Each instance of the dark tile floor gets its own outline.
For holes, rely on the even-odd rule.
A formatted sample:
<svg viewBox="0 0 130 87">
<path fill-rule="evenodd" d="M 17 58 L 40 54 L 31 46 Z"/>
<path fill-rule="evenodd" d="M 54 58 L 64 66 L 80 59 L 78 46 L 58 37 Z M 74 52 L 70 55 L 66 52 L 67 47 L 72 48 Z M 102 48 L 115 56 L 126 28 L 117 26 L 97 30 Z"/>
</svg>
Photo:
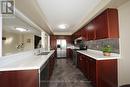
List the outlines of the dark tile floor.
<svg viewBox="0 0 130 87">
<path fill-rule="evenodd" d="M 49 85 L 49 87 L 92 87 L 90 84 L 90 83 L 84 76 L 80 71 L 80 70 L 73 65 L 71 61 L 64 59 L 57 59 L 57 62 L 52 75 Z"/>
</svg>

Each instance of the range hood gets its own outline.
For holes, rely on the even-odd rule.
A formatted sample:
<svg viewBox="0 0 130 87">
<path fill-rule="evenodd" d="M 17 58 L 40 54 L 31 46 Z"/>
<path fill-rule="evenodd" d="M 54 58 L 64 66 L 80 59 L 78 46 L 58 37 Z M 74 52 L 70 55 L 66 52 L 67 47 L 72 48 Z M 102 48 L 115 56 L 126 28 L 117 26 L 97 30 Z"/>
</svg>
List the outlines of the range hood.
<svg viewBox="0 0 130 87">
<path fill-rule="evenodd" d="M 79 37 L 74 40 L 74 44 L 77 45 L 79 41 L 83 40 L 83 37 Z"/>
</svg>

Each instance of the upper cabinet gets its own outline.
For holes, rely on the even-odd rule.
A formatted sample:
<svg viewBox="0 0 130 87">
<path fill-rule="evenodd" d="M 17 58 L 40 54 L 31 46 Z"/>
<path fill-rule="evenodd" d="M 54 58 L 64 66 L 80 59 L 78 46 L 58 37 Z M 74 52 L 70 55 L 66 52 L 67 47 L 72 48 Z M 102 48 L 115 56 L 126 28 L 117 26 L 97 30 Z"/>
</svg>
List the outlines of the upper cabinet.
<svg viewBox="0 0 130 87">
<path fill-rule="evenodd" d="M 50 37 L 50 45 L 51 49 L 56 49 L 56 36 L 52 35 Z"/>
<path fill-rule="evenodd" d="M 84 26 L 81 30 L 82 34 L 81 32 L 81 36 L 82 36 L 84 40 L 88 40 L 88 33 L 85 27 Z"/>
<path fill-rule="evenodd" d="M 118 13 L 117 9 L 108 9 L 106 10 L 94 19 L 95 23 L 94 22 L 94 27 L 96 31 L 96 39 L 112 38 L 118 38 L 119 36 L 118 20 Z"/>
<path fill-rule="evenodd" d="M 81 29 L 76 32 L 71 36 L 75 37 L 72 39 L 75 39 L 79 37 L 83 37 L 83 39 L 88 40 L 104 39 L 105 38 L 119 38 L 119 32 L 118 17 L 118 10 L 116 9 L 111 9 L 109 8 L 107 9 L 99 15 L 96 17 Z"/>
<path fill-rule="evenodd" d="M 95 26 L 95 20 L 92 20 L 86 27 L 87 32 L 88 36 L 88 40 L 95 40 L 96 36 L 95 33 L 96 35 L 96 30 L 94 26 Z"/>
</svg>

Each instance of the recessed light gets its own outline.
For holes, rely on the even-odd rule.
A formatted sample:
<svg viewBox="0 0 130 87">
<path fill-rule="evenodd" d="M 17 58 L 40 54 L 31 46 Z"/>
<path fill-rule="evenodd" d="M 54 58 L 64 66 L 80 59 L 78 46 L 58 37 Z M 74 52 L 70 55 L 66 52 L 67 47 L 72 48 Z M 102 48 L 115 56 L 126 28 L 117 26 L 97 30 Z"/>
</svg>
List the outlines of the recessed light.
<svg viewBox="0 0 130 87">
<path fill-rule="evenodd" d="M 23 32 L 27 31 L 27 29 L 21 28 L 17 28 L 15 29 L 21 32 Z"/>
<path fill-rule="evenodd" d="M 62 24 L 58 26 L 60 29 L 66 29 L 67 28 L 67 24 Z"/>
</svg>

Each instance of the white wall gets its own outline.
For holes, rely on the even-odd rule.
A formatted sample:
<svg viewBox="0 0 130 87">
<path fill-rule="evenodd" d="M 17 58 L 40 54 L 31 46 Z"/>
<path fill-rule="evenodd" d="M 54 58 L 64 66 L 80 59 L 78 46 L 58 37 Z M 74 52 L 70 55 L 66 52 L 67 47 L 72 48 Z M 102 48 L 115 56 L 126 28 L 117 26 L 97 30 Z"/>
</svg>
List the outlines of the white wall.
<svg viewBox="0 0 130 87">
<path fill-rule="evenodd" d="M 120 45 L 121 59 L 119 59 L 118 64 L 118 80 L 119 86 L 125 84 L 130 84 L 130 1 L 122 5 L 118 8 L 119 14 L 119 22 L 120 38 Z"/>
<path fill-rule="evenodd" d="M 34 49 L 34 34 L 30 33 L 20 33 L 5 31 L 3 29 L 2 36 L 7 38 L 5 39 L 7 40 L 3 40 L 2 43 L 2 56 L 4 56 L 19 53 L 17 52 L 22 52 L 32 50 Z M 22 43 L 24 43 L 23 48 L 17 49 L 17 46 L 21 44 Z"/>
<path fill-rule="evenodd" d="M 34 35 L 32 34 L 30 34 L 26 33 L 28 34 L 24 34 L 24 51 L 33 50 L 34 48 Z M 30 40 L 30 42 L 27 41 Z"/>
<path fill-rule="evenodd" d="M 4 30 L 2 36 L 7 38 L 5 39 L 7 40 L 3 40 L 2 43 L 2 56 L 8 55 L 11 54 L 17 53 L 18 51 L 16 47 L 19 43 L 19 38 L 20 40 L 19 35 L 19 34 L 11 32 L 6 32 Z"/>
<path fill-rule="evenodd" d="M 2 16 L 0 12 L 0 58 L 2 55 L 2 42 L 1 44 L 2 40 Z"/>
</svg>

